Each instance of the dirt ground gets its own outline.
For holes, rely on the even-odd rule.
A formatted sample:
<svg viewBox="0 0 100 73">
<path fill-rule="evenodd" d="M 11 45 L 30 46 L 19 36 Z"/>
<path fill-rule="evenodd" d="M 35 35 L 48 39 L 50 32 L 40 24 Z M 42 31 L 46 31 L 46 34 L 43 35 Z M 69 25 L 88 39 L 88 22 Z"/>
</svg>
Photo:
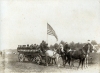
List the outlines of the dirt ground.
<svg viewBox="0 0 100 73">
<path fill-rule="evenodd" d="M 26 58 L 26 62 L 18 62 L 18 57 L 17 59 L 18 55 L 16 54 L 12 54 L 8 55 L 5 55 L 5 57 L 0 57 L 0 73 L 40 73 L 38 72 L 47 73 L 49 72 L 50 73 L 54 72 L 59 73 L 100 73 L 100 63 L 99 65 L 100 58 L 96 63 L 90 64 L 89 63 L 89 67 L 85 69 L 82 70 L 81 68 L 77 69 L 78 64 L 77 61 L 74 65 L 76 66 L 71 69 L 67 63 L 65 68 L 61 66 L 61 67 L 58 68 L 56 65 L 49 65 L 48 67 L 43 65 L 39 65 L 34 63 L 28 62 Z M 59 63 L 62 64 L 62 62 Z"/>
</svg>

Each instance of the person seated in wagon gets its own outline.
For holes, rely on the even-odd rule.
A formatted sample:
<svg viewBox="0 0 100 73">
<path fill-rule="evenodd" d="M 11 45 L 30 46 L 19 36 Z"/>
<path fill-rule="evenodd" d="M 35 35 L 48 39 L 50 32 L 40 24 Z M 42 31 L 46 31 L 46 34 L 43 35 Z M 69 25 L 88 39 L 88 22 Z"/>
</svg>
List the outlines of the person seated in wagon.
<svg viewBox="0 0 100 73">
<path fill-rule="evenodd" d="M 48 44 L 43 40 L 41 44 L 40 43 L 40 48 L 42 52 L 42 54 L 45 54 L 45 51 L 49 49 Z"/>
</svg>

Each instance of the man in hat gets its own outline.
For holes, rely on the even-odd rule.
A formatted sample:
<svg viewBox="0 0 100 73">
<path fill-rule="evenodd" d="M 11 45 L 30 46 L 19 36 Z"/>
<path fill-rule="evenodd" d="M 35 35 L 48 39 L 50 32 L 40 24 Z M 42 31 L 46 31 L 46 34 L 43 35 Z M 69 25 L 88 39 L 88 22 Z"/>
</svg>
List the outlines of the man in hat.
<svg viewBox="0 0 100 73">
<path fill-rule="evenodd" d="M 69 51 L 70 46 L 69 48 L 67 41 L 64 46 L 61 44 L 60 45 L 60 54 L 62 58 L 63 62 L 63 66 L 65 66 L 66 62 L 66 54 L 68 49 Z"/>
<path fill-rule="evenodd" d="M 36 44 L 34 44 L 34 49 L 36 49 Z"/>
<path fill-rule="evenodd" d="M 27 48 L 28 51 L 30 48 L 28 43 L 26 48 Z"/>
<path fill-rule="evenodd" d="M 45 54 L 45 52 L 48 48 L 48 44 L 43 40 L 41 44 L 40 43 L 40 48 L 43 54 Z"/>
<path fill-rule="evenodd" d="M 88 67 L 88 53 L 86 54 L 85 63 L 85 67 Z M 88 45 L 88 49 L 90 49 L 91 45 L 90 47 L 91 44 L 91 42 L 92 41 L 88 40 L 86 45 Z"/>
<path fill-rule="evenodd" d="M 86 42 L 89 44 L 92 42 L 89 40 Z"/>
<path fill-rule="evenodd" d="M 66 41 L 64 48 L 64 52 L 67 53 L 70 49 L 70 48 L 67 42 Z"/>
</svg>

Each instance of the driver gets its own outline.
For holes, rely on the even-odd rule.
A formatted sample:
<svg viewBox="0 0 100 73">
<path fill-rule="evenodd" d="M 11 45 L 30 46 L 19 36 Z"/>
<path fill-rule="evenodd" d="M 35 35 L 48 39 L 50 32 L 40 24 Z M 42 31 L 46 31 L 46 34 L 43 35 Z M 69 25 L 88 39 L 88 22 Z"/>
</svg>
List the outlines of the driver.
<svg viewBox="0 0 100 73">
<path fill-rule="evenodd" d="M 66 41 L 64 48 L 64 52 L 68 52 L 70 49 L 70 48 L 67 42 Z"/>
</svg>

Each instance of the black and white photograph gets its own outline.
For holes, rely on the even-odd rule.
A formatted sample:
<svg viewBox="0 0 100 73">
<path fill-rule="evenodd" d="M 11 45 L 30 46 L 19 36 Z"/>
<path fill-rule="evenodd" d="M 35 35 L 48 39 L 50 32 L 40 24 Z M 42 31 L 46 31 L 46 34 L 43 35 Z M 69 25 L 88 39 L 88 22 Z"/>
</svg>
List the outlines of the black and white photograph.
<svg viewBox="0 0 100 73">
<path fill-rule="evenodd" d="M 0 73 L 100 73 L 100 0 L 0 0 Z"/>
</svg>

